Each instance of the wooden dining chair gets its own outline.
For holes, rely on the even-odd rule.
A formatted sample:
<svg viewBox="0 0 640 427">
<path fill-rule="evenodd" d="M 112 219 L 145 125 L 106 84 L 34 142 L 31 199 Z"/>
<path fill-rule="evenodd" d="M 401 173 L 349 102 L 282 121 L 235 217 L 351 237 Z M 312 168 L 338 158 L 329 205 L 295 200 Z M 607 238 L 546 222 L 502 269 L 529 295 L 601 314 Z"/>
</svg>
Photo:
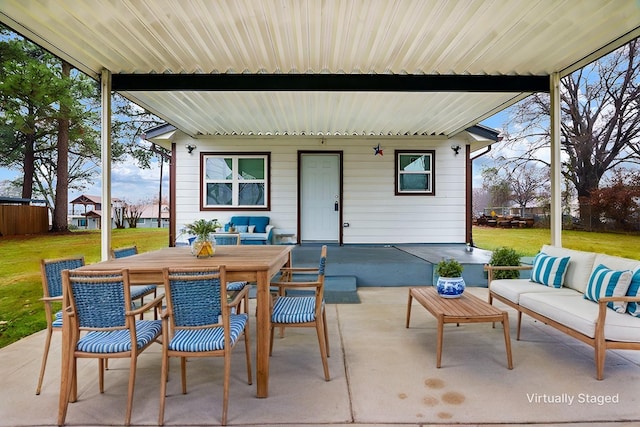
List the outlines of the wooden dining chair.
<svg viewBox="0 0 640 427">
<path fill-rule="evenodd" d="M 41 279 L 43 290 L 43 296 L 41 299 L 44 303 L 47 326 L 44 351 L 43 353 L 40 372 L 36 391 L 36 395 L 40 394 L 46 367 L 53 331 L 62 331 L 62 310 L 54 310 L 54 303 L 62 303 L 62 271 L 66 269 L 71 270 L 85 265 L 83 256 L 53 259 L 41 259 Z"/>
<path fill-rule="evenodd" d="M 274 332 L 275 327 L 312 327 L 316 329 L 326 382 L 330 380 L 327 358 L 330 356 L 324 297 L 324 283 L 327 252 L 327 246 L 323 244 L 318 268 L 285 268 L 281 269 L 280 281 L 271 282 L 271 286 L 277 288 L 278 292 L 273 304 L 271 317 L 270 356 L 273 350 Z M 296 280 L 296 273 L 310 274 L 317 273 L 315 280 L 305 281 Z"/>
<path fill-rule="evenodd" d="M 153 295 L 153 299 L 157 297 L 157 285 L 150 284 L 152 285 L 137 285 L 131 286 L 131 298 L 134 303 L 139 300 L 139 305 L 144 305 L 144 299 L 146 296 Z M 138 254 L 137 246 L 128 246 L 111 250 L 111 258 L 122 258 L 132 256 Z M 158 320 L 158 312 L 154 310 L 154 319 Z M 143 319 L 144 313 L 140 313 L 140 319 Z"/>
<path fill-rule="evenodd" d="M 160 410 L 158 424 L 163 425 L 170 357 L 180 357 L 181 363 L 182 394 L 187 394 L 186 371 L 186 357 L 224 357 L 223 404 L 221 424 L 226 426 L 228 409 L 231 360 L 231 353 L 240 337 L 244 339 L 248 384 L 252 384 L 249 325 L 249 317 L 246 311 L 242 313 L 233 313 L 231 307 L 237 307 L 238 302 L 249 292 L 246 287 L 235 295 L 230 302 L 227 297 L 226 286 L 226 271 L 224 266 L 203 269 L 165 269 L 163 274 L 167 307 L 162 316 L 162 337 L 163 349 L 161 383 Z"/>
<path fill-rule="evenodd" d="M 69 305 L 66 309 L 70 320 L 71 358 L 70 373 L 65 375 L 68 394 L 64 400 L 64 410 L 61 416 L 60 424 L 64 424 L 68 403 L 77 401 L 77 358 L 97 358 L 99 367 L 99 385 L 100 393 L 104 393 L 104 360 L 112 358 L 130 358 L 127 407 L 125 415 L 125 425 L 130 425 L 138 356 L 161 336 L 162 330 L 161 320 L 137 320 L 136 318 L 141 312 L 161 306 L 163 297 L 159 297 L 136 309 L 132 309 L 128 270 L 124 270 L 90 271 L 64 270 L 62 274 L 64 292 L 69 300 Z"/>
</svg>

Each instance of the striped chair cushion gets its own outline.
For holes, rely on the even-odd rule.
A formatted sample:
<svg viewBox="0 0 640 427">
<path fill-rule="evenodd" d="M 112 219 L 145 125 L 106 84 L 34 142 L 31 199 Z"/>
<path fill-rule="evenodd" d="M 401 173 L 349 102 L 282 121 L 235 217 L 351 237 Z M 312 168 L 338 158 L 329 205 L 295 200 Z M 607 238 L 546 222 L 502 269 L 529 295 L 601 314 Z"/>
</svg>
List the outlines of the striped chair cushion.
<svg viewBox="0 0 640 427">
<path fill-rule="evenodd" d="M 621 271 L 612 270 L 601 264 L 600 264 L 593 270 L 584 294 L 584 298 L 596 302 L 602 297 L 621 296 L 626 295 L 628 289 L 631 281 L 632 276 L 631 271 L 627 270 Z M 607 307 L 621 313 L 626 311 L 627 302 L 615 301 L 607 303 Z"/>
<path fill-rule="evenodd" d="M 284 296 L 277 299 L 273 306 L 272 319 L 272 323 L 303 323 L 315 321 L 315 297 L 288 297 Z"/>
<path fill-rule="evenodd" d="M 58 311 L 57 313 L 56 311 L 54 318 L 52 322 L 52 327 L 57 328 L 61 328 L 63 325 L 63 315 L 62 311 Z"/>
<path fill-rule="evenodd" d="M 77 350 L 89 353 L 114 353 L 131 351 L 131 338 L 129 330 L 118 330 L 114 331 L 92 331 L 81 337 L 77 345 Z M 137 348 L 141 348 L 153 341 L 161 332 L 162 326 L 162 322 L 159 320 L 148 321 L 139 319 L 136 324 Z"/>
<path fill-rule="evenodd" d="M 640 295 L 640 268 L 637 268 L 633 273 L 632 280 L 627 292 L 626 296 L 636 297 Z M 627 313 L 631 315 L 636 317 L 640 317 L 640 303 L 634 302 L 629 302 L 627 305 Z"/>
<path fill-rule="evenodd" d="M 561 288 L 563 285 L 565 275 L 570 258 L 568 257 L 556 257 L 550 256 L 542 252 L 540 252 L 534 259 L 532 272 L 530 281 L 556 288 Z"/>
<path fill-rule="evenodd" d="M 239 291 L 243 289 L 248 283 L 247 281 L 237 281 L 233 282 L 228 282 L 226 286 L 227 291 Z"/>
<path fill-rule="evenodd" d="M 130 287 L 130 291 L 131 299 L 137 299 L 147 294 L 152 292 L 156 289 L 156 285 L 135 285 L 137 286 L 132 286 Z"/>
<path fill-rule="evenodd" d="M 168 345 L 169 350 L 187 352 L 199 352 L 220 350 L 224 349 L 224 327 L 210 327 L 212 328 L 194 329 L 180 329 L 175 331 L 175 335 L 171 340 Z M 248 320 L 248 314 L 230 315 L 230 339 L 232 346 L 241 334 Z"/>
</svg>

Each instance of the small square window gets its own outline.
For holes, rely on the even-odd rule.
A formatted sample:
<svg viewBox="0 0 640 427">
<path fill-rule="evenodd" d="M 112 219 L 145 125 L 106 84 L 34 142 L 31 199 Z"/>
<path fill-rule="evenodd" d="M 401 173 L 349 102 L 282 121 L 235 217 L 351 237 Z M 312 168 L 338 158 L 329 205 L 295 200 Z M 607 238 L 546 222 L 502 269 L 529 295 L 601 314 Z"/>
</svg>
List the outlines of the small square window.
<svg viewBox="0 0 640 427">
<path fill-rule="evenodd" d="M 422 150 L 411 151 L 395 150 L 395 172 L 396 182 L 395 195 L 435 195 L 435 150 Z"/>
</svg>

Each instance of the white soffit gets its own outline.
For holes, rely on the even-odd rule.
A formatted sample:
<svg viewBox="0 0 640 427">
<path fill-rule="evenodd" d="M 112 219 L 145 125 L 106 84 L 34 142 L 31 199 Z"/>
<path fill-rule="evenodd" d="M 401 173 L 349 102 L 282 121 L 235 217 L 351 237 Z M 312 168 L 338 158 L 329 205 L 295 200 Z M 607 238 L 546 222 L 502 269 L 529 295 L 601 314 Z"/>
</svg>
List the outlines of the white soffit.
<svg viewBox="0 0 640 427">
<path fill-rule="evenodd" d="M 555 72 L 566 73 L 603 54 L 640 35 L 640 2 L 633 0 L 303 0 L 56 0 L 0 0 L 0 21 L 97 79 L 104 68 L 115 74 L 267 73 L 272 74 L 306 73 L 468 75 L 548 75 Z M 449 135 L 474 124 L 526 94 L 518 93 L 483 94 L 458 92 L 382 93 L 232 92 L 132 92 L 124 94 L 189 134 L 309 133 L 378 135 L 433 134 Z"/>
</svg>

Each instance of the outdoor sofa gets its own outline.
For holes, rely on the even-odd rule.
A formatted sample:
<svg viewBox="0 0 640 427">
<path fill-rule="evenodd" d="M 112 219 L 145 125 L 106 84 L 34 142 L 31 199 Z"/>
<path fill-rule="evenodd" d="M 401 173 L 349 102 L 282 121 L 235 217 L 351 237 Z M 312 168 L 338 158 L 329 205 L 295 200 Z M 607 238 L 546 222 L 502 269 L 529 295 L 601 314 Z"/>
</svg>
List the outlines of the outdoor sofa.
<svg viewBox="0 0 640 427">
<path fill-rule="evenodd" d="M 241 243 L 244 244 L 271 244 L 273 231 L 274 226 L 269 224 L 270 220 L 269 216 L 233 216 L 223 229 L 228 232 L 232 225 L 240 235 Z"/>
<path fill-rule="evenodd" d="M 522 266 L 518 269 L 531 269 L 531 279 L 493 279 L 495 271 L 514 268 L 487 266 L 489 284 L 489 303 L 496 299 L 518 311 L 517 339 L 520 339 L 522 313 L 526 314 L 593 347 L 595 352 L 596 376 L 598 380 L 603 379 L 606 349 L 625 349 L 640 350 L 640 261 L 596 253 L 573 250 L 545 245 L 535 259 L 532 266 Z"/>
</svg>

